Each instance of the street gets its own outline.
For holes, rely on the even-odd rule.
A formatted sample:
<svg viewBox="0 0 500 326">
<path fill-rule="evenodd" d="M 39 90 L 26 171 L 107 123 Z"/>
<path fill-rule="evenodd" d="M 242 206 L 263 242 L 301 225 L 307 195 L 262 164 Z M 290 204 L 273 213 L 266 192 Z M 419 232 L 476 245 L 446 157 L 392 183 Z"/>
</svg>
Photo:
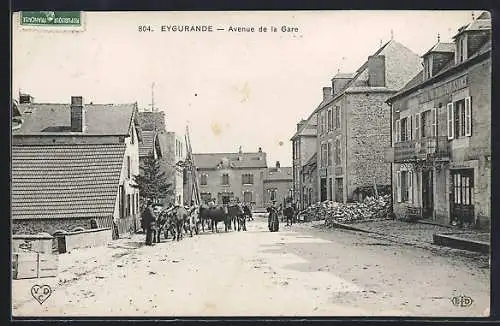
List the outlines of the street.
<svg viewBox="0 0 500 326">
<path fill-rule="evenodd" d="M 223 224 L 219 223 L 220 234 L 205 233 L 173 243 L 171 238 L 151 247 L 141 246 L 145 235 L 135 235 L 130 239 L 116 240 L 120 245 L 82 250 L 60 255 L 59 277 L 29 280 L 13 280 L 13 316 L 20 316 L 445 316 L 482 316 L 489 307 L 489 271 L 466 258 L 440 256 L 425 250 L 369 237 L 364 234 L 343 230 L 323 231 L 308 224 L 296 224 L 288 228 L 281 222 L 279 232 L 272 233 L 267 230 L 267 220 L 264 215 L 257 215 L 254 221 L 247 222 L 248 232 L 223 232 Z M 54 291 L 41 305 L 31 297 L 30 289 L 33 284 L 48 284 Z M 460 295 L 468 296 L 474 300 L 470 307 L 457 307 L 452 304 L 451 298 Z"/>
</svg>

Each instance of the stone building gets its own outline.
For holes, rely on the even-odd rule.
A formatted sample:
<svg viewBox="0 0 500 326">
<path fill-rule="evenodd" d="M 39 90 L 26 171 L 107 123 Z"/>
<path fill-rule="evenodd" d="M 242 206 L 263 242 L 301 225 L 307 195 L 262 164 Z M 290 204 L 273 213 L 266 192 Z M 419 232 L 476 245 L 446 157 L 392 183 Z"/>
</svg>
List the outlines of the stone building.
<svg viewBox="0 0 500 326">
<path fill-rule="evenodd" d="M 12 132 L 12 187 L 11 200 L 13 233 L 34 234 L 41 232 L 53 233 L 58 230 L 71 231 L 78 227 L 87 229 L 91 227 L 91 220 L 95 221 L 98 227 L 111 227 L 114 221 L 118 228 L 120 234 L 133 231 L 137 224 L 139 213 L 139 191 L 131 186 L 132 176 L 138 173 L 139 162 L 138 151 L 138 142 L 142 139 L 137 116 L 137 104 L 84 104 L 82 97 L 74 96 L 69 104 L 35 103 L 31 96 L 25 95 L 20 98 L 17 108 L 21 117 L 20 122 Z"/>
<path fill-rule="evenodd" d="M 197 169 L 197 175 L 201 198 L 203 202 L 215 199 L 218 204 L 223 204 L 238 200 L 250 204 L 255 208 L 264 208 L 263 187 L 263 181 L 266 175 L 267 169 L 266 153 L 259 148 L 258 152 L 243 152 L 241 151 L 233 153 L 197 153 L 193 154 L 194 161 Z"/>
<path fill-rule="evenodd" d="M 165 115 L 163 111 L 141 111 L 139 115 L 141 123 L 141 129 L 143 132 L 143 140 L 140 145 L 140 158 L 142 159 L 149 154 L 153 154 L 155 158 L 159 159 L 162 172 L 166 174 L 168 182 L 172 185 L 171 189 L 172 191 L 171 195 L 164 199 L 164 204 L 172 203 L 173 204 L 185 204 L 183 187 L 184 181 L 184 177 L 183 168 L 177 164 L 180 161 L 184 161 L 186 155 L 184 139 L 178 133 L 166 131 L 165 126 Z"/>
<path fill-rule="evenodd" d="M 297 125 L 296 133 L 291 137 L 293 158 L 292 165 L 292 173 L 293 181 L 292 186 L 293 190 L 293 200 L 299 209 L 307 208 L 307 206 L 305 198 L 309 196 L 309 192 L 305 190 L 303 169 L 307 163 L 314 157 L 316 157 L 316 136 L 317 120 L 316 109 L 306 120 L 302 119 Z M 326 86 L 323 90 L 323 99 L 318 108 L 328 100 L 332 89 Z"/>
<path fill-rule="evenodd" d="M 373 54 L 354 74 L 338 74 L 332 78 L 331 98 L 316 110 L 318 123 L 317 132 L 318 168 L 318 192 L 320 201 L 331 200 L 343 202 L 359 199 L 358 192 L 365 187 L 376 185 L 390 186 L 390 165 L 385 160 L 385 149 L 390 146 L 390 107 L 385 102 L 389 96 L 395 93 L 420 71 L 422 66 L 420 57 L 398 42 L 390 40 Z"/>
<path fill-rule="evenodd" d="M 301 207 L 306 208 L 309 206 L 318 202 L 317 183 L 317 154 L 315 153 L 306 163 L 302 168 L 301 174 L 302 192 L 302 198 Z"/>
<path fill-rule="evenodd" d="M 491 168 L 491 21 L 488 13 L 484 13 L 476 19 L 459 29 L 452 43 L 443 43 L 439 40 L 423 57 L 423 69 L 400 91 L 387 100 L 392 107 L 392 147 L 388 153 L 388 159 L 392 163 L 392 177 L 394 212 L 397 217 L 418 217 L 444 224 L 465 224 L 486 227 L 490 224 Z"/>
<path fill-rule="evenodd" d="M 281 167 L 280 162 L 276 162 L 275 167 L 269 167 L 266 171 L 263 181 L 263 190 L 264 206 L 267 207 L 271 205 L 274 200 L 278 204 L 283 204 L 290 201 L 293 196 L 293 188 L 292 167 Z"/>
</svg>

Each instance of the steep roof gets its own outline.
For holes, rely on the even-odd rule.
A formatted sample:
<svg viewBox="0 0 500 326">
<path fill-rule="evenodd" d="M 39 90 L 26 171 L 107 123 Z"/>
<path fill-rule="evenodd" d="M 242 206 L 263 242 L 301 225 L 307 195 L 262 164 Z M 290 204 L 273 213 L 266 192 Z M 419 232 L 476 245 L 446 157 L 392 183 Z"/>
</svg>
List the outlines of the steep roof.
<svg viewBox="0 0 500 326">
<path fill-rule="evenodd" d="M 457 33 L 453 38 L 457 37 L 463 33 L 469 31 L 474 31 L 491 30 L 491 18 L 488 12 L 483 12 L 479 17 L 468 24 L 461 27 L 459 29 Z"/>
<path fill-rule="evenodd" d="M 437 53 L 435 52 L 442 53 L 454 53 L 455 51 L 455 44 L 453 43 L 446 43 L 438 42 L 421 57 L 423 57 L 430 53 Z"/>
<path fill-rule="evenodd" d="M 394 40 L 390 40 L 376 51 L 373 56 L 381 55 L 385 56 L 385 71 L 386 83 L 385 87 L 372 87 L 368 85 L 368 60 L 358 69 L 352 80 L 331 99 L 316 109 L 311 115 L 312 115 L 325 107 L 347 92 L 375 92 L 388 91 L 395 92 L 399 90 L 414 76 L 422 69 L 421 58 L 415 53 L 400 43 Z"/>
<path fill-rule="evenodd" d="M 135 112 L 137 108 L 136 103 L 130 104 L 86 104 L 85 123 L 87 127 L 86 134 L 105 135 L 128 135 L 132 121 L 138 126 L 138 121 Z M 18 105 L 25 121 L 18 130 L 13 131 L 13 134 L 28 134 L 44 132 L 59 132 L 70 131 L 71 121 L 71 113 L 70 104 L 42 103 L 33 103 L 29 104 L 20 104 Z"/>
<path fill-rule="evenodd" d="M 316 136 L 317 132 L 317 117 L 313 114 L 312 114 L 305 120 L 301 120 L 304 122 L 302 126 L 297 130 L 291 138 L 290 140 L 293 140 L 300 136 Z M 323 100 L 318 106 L 315 110 L 315 111 L 325 103 L 328 101 Z"/>
<path fill-rule="evenodd" d="M 443 67 L 443 68 L 430 78 L 424 81 L 423 78 L 423 70 L 419 71 L 421 72 L 413 78 L 400 90 L 396 93 L 389 97 L 386 102 L 389 102 L 410 92 L 419 87 L 423 87 L 428 84 L 434 82 L 438 79 L 447 74 L 451 73 L 457 69 L 462 69 L 459 67 L 464 67 L 470 63 L 474 61 L 481 56 L 486 54 L 490 52 L 492 47 L 491 40 L 492 39 L 488 39 L 479 49 L 479 50 L 464 61 L 459 63 L 456 63 L 454 58 L 450 58 L 450 59 Z"/>
<path fill-rule="evenodd" d="M 155 131 L 146 130 L 142 130 L 142 140 L 139 144 L 139 157 L 144 157 L 149 155 L 154 149 L 154 141 L 156 136 L 157 136 Z"/>
<path fill-rule="evenodd" d="M 11 195 L 12 215 L 14 219 L 80 218 L 113 217 L 119 181 L 125 150 L 125 144 L 116 144 L 41 145 L 28 145 L 12 146 L 12 191 Z"/>
<path fill-rule="evenodd" d="M 257 152 L 253 153 L 245 152 L 247 153 L 199 153 L 193 154 L 194 161 L 197 168 L 202 169 L 214 169 L 220 166 L 225 166 L 231 168 L 267 168 L 266 154 L 264 152 L 260 153 Z"/>
<path fill-rule="evenodd" d="M 273 167 L 269 168 L 268 169 L 267 167 L 266 174 L 263 181 L 265 182 L 276 181 L 290 181 L 293 179 L 292 174 L 292 167 L 281 167 L 279 168 Z"/>
</svg>

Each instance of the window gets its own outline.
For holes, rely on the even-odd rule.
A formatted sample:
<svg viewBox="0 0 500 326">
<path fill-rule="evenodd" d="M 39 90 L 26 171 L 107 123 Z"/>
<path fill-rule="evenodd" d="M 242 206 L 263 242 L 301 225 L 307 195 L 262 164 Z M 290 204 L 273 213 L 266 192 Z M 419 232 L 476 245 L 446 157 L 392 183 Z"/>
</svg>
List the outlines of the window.
<svg viewBox="0 0 500 326">
<path fill-rule="evenodd" d="M 327 161 L 328 166 L 332 166 L 332 145 L 331 141 L 329 141 L 327 147 L 327 153 L 328 161 L 327 159 L 328 163 Z"/>
<path fill-rule="evenodd" d="M 412 193 L 413 195 L 413 185 L 412 187 L 413 179 L 413 175 L 412 171 L 397 171 L 397 183 L 396 187 L 397 195 L 398 202 L 413 202 Z"/>
<path fill-rule="evenodd" d="M 325 167 L 327 163 L 327 145 L 326 143 L 322 143 L 321 146 L 321 167 Z"/>
<path fill-rule="evenodd" d="M 471 99 L 472 98 L 468 97 L 461 100 L 451 103 L 447 103 L 447 123 L 448 139 L 456 139 L 467 136 L 471 136 L 472 127 L 471 110 Z"/>
<path fill-rule="evenodd" d="M 252 202 L 252 192 L 250 191 L 245 191 L 243 194 L 243 199 L 244 203 L 248 203 Z"/>
<path fill-rule="evenodd" d="M 211 198 L 211 193 L 207 192 L 203 192 L 201 193 L 200 194 L 200 198 L 202 202 L 207 203 L 210 201 L 211 201 L 212 197 Z"/>
<path fill-rule="evenodd" d="M 467 59 L 467 51 L 466 40 L 466 36 L 462 36 L 461 38 L 457 40 L 458 51 L 457 52 L 457 63 L 460 63 Z"/>
<path fill-rule="evenodd" d="M 253 174 L 243 174 L 242 177 L 242 184 L 253 184 Z"/>
<path fill-rule="evenodd" d="M 223 174 L 222 177 L 222 185 L 229 185 L 229 174 Z"/>
<path fill-rule="evenodd" d="M 208 178 L 207 174 L 201 174 L 200 179 L 200 185 L 207 185 L 207 176 Z"/>
<path fill-rule="evenodd" d="M 400 120 L 400 127 L 399 125 L 400 133 L 400 139 L 398 139 L 402 142 L 408 141 L 412 139 L 412 121 L 413 121 L 412 117 L 406 117 L 401 119 Z"/>
<path fill-rule="evenodd" d="M 339 138 L 337 137 L 335 141 L 335 164 L 337 165 L 341 165 L 341 143 Z"/>
<path fill-rule="evenodd" d="M 130 178 L 131 178 L 131 160 L 130 156 L 127 156 L 127 177 Z"/>
<path fill-rule="evenodd" d="M 323 123 L 322 130 L 323 128 L 323 133 L 326 133 L 327 129 L 327 112 L 325 111 L 322 112 L 323 120 L 322 119 Z"/>
<path fill-rule="evenodd" d="M 340 106 L 336 106 L 335 109 L 335 125 L 336 129 L 342 128 L 341 127 L 341 108 Z"/>
<path fill-rule="evenodd" d="M 333 116 L 332 111 L 333 110 L 329 109 L 327 114 L 329 115 L 327 116 L 328 122 L 328 127 L 327 125 L 328 131 L 332 131 L 333 129 Z"/>
<path fill-rule="evenodd" d="M 428 110 L 423 112 L 420 115 L 420 133 L 422 138 L 432 136 L 432 130 L 429 129 L 429 125 L 428 124 L 430 116 L 432 118 L 433 111 L 432 113 L 431 110 Z M 432 123 L 434 123 L 433 120 Z"/>
<path fill-rule="evenodd" d="M 269 196 L 269 200 L 272 201 L 278 200 L 277 199 L 277 189 L 268 189 Z"/>
</svg>

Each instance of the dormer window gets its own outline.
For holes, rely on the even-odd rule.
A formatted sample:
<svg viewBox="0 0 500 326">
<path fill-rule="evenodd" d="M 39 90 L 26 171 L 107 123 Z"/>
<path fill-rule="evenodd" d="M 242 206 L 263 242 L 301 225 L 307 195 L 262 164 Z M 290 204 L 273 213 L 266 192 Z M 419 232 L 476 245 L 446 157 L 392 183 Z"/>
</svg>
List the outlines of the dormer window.
<svg viewBox="0 0 500 326">
<path fill-rule="evenodd" d="M 424 59 L 424 80 L 426 80 L 432 77 L 432 58 L 433 57 L 429 56 Z"/>
</svg>

